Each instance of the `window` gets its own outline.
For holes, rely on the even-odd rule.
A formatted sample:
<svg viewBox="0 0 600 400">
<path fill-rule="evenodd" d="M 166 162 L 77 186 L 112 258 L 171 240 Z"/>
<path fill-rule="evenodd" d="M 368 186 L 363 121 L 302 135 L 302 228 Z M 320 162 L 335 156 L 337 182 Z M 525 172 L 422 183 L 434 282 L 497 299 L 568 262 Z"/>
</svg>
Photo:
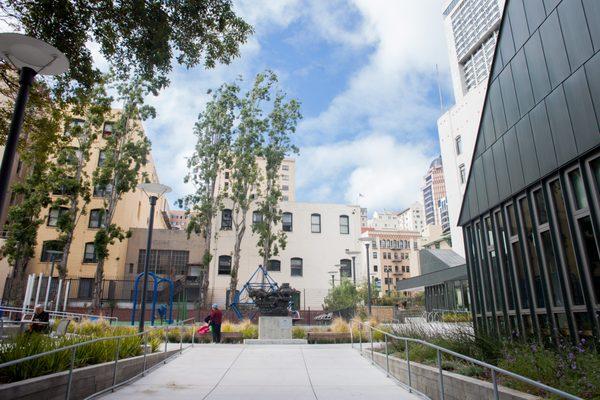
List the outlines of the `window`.
<svg viewBox="0 0 600 400">
<path fill-rule="evenodd" d="M 343 234 L 349 234 L 349 217 L 345 215 L 343 215 L 339 217 L 340 229 L 340 233 Z"/>
<path fill-rule="evenodd" d="M 373 258 L 375 259 L 379 258 L 377 256 L 378 253 L 377 252 L 373 252 Z"/>
<path fill-rule="evenodd" d="M 351 278 L 352 276 L 352 264 L 351 260 L 347 259 L 343 259 L 341 260 L 340 261 L 340 276 L 343 278 Z"/>
<path fill-rule="evenodd" d="M 462 138 L 460 135 L 455 138 L 455 146 L 456 154 L 458 155 L 462 154 Z"/>
<path fill-rule="evenodd" d="M 99 152 L 98 161 L 98 167 L 102 167 L 103 166 L 106 159 L 106 152 L 102 150 Z"/>
<path fill-rule="evenodd" d="M 263 222 L 263 216 L 260 212 L 256 211 L 253 212 L 253 217 L 252 221 L 253 225 L 259 224 Z"/>
<path fill-rule="evenodd" d="M 285 164 L 281 166 L 281 168 L 286 171 L 289 170 L 289 166 Z"/>
<path fill-rule="evenodd" d="M 225 179 L 229 179 L 230 175 L 229 172 L 225 171 L 227 172 L 224 172 L 224 177 Z"/>
<path fill-rule="evenodd" d="M 221 230 L 231 230 L 232 228 L 232 210 L 228 209 L 223 209 L 221 215 Z"/>
<path fill-rule="evenodd" d="M 311 232 L 314 233 L 321 233 L 321 218 L 320 214 L 312 214 L 311 217 Z"/>
<path fill-rule="evenodd" d="M 85 263 L 97 263 L 98 261 L 95 249 L 95 246 L 93 242 L 90 242 L 85 244 L 83 261 Z"/>
<path fill-rule="evenodd" d="M 104 221 L 104 210 L 102 209 L 94 209 L 90 211 L 90 216 L 88 226 L 90 228 L 98 228 L 103 227 L 105 226 Z"/>
<path fill-rule="evenodd" d="M 459 175 L 461 185 L 466 183 L 466 169 L 464 164 L 460 164 L 459 167 Z"/>
<path fill-rule="evenodd" d="M 111 122 L 105 122 L 104 125 L 103 130 L 103 134 L 102 132 L 103 137 L 107 137 L 112 135 L 113 131 L 113 123 Z"/>
<path fill-rule="evenodd" d="M 106 197 L 106 196 L 111 194 L 112 192 L 112 183 L 111 185 L 110 183 L 105 186 L 97 185 L 94 186 L 93 195 L 95 197 Z"/>
<path fill-rule="evenodd" d="M 289 190 L 289 186 L 287 185 L 282 185 L 282 189 L 283 191 L 287 191 Z"/>
<path fill-rule="evenodd" d="M 42 252 L 41 256 L 40 261 L 45 262 L 51 262 L 54 256 L 55 261 L 59 261 L 63 254 L 53 254 L 48 251 L 62 251 L 63 247 L 59 241 L 53 240 L 51 241 L 47 241 L 43 242 L 42 248 Z"/>
<path fill-rule="evenodd" d="M 230 256 L 219 256 L 218 263 L 218 274 L 221 275 L 230 275 L 231 271 L 231 263 L 232 261 Z"/>
<path fill-rule="evenodd" d="M 409 273 L 410 271 L 410 266 L 406 266 L 406 272 Z"/>
<path fill-rule="evenodd" d="M 92 298 L 93 290 L 93 285 L 94 279 L 92 278 L 80 278 L 79 281 L 78 294 L 78 298 L 81 299 L 90 299 Z"/>
<path fill-rule="evenodd" d="M 587 200 L 580 171 L 577 169 L 569 173 L 569 179 L 571 183 L 574 197 L 575 201 L 576 209 L 579 210 L 587 208 L 588 206 Z"/>
<path fill-rule="evenodd" d="M 284 201 L 289 201 L 289 197 L 285 195 L 282 197 L 283 202 Z"/>
<path fill-rule="evenodd" d="M 149 265 L 149 271 L 163 275 L 188 275 L 189 265 L 189 252 L 186 250 L 161 250 L 153 249 L 150 254 Z M 138 255 L 138 272 L 141 273 L 145 262 L 146 253 L 146 249 L 140 249 Z"/>
<path fill-rule="evenodd" d="M 293 228 L 293 217 L 292 213 L 286 212 L 285 211 L 282 215 L 282 227 L 283 231 L 288 232 L 292 232 Z"/>
<path fill-rule="evenodd" d="M 300 258 L 292 258 L 291 261 L 291 276 L 302 276 L 303 274 L 303 260 Z"/>
<path fill-rule="evenodd" d="M 373 271 L 376 272 L 378 272 L 378 266 L 376 265 L 373 266 Z"/>
<path fill-rule="evenodd" d="M 281 175 L 282 180 L 285 181 L 289 181 L 289 176 L 284 174 L 285 175 Z"/>
<path fill-rule="evenodd" d="M 49 226 L 56 227 L 58 224 L 59 218 L 64 215 L 69 211 L 69 209 L 64 207 L 60 207 L 58 208 L 54 208 L 50 210 L 48 217 L 47 225 Z"/>
<path fill-rule="evenodd" d="M 387 259 L 387 253 L 385 252 L 383 252 L 383 259 Z"/>
<path fill-rule="evenodd" d="M 267 270 L 270 271 L 274 271 L 278 272 L 281 271 L 281 262 L 278 260 L 273 260 L 273 259 L 268 261 Z"/>
</svg>

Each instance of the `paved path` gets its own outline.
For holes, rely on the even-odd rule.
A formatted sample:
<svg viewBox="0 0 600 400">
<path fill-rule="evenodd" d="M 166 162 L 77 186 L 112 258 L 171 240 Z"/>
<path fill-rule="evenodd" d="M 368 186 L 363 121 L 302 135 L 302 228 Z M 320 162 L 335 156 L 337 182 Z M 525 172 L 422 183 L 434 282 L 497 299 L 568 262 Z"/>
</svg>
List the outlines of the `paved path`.
<svg viewBox="0 0 600 400">
<path fill-rule="evenodd" d="M 199 345 L 187 350 L 172 361 L 133 383 L 103 397 L 103 399 L 144 400 L 158 399 L 179 400 L 228 399 L 259 400 L 284 399 L 289 400 L 380 399 L 419 399 L 399 386 L 383 372 L 347 345 Z"/>
</svg>

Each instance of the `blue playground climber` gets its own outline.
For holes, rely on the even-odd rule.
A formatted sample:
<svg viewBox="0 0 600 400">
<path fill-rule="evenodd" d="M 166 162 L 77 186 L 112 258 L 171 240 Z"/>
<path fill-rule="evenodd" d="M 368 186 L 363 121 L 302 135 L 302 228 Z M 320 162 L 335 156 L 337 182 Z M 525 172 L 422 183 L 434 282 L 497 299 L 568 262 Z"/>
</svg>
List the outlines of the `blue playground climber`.
<svg viewBox="0 0 600 400">
<path fill-rule="evenodd" d="M 167 306 L 164 304 L 160 304 L 157 311 L 161 321 L 161 325 L 163 325 L 166 318 L 167 310 Z"/>
</svg>

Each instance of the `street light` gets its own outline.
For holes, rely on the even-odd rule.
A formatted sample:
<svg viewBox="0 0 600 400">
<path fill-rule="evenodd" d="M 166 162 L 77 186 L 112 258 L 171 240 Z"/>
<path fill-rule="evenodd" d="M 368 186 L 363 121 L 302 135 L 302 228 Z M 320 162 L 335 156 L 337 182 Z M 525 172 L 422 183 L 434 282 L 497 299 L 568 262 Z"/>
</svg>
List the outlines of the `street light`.
<svg viewBox="0 0 600 400">
<path fill-rule="evenodd" d="M 0 213 L 3 209 L 5 200 L 7 194 L 18 141 L 23 122 L 25 109 L 30 89 L 36 75 L 58 75 L 67 71 L 70 63 L 63 53 L 49 44 L 37 39 L 16 33 L 0 33 L 0 58 L 20 70 L 19 89 L 16 99 L 10 127 L 6 141 L 4 153 L 0 167 Z"/>
<path fill-rule="evenodd" d="M 141 190 L 149 197 L 150 206 L 150 210 L 148 230 L 146 252 L 144 263 L 143 289 L 142 293 L 139 329 L 139 332 L 143 332 L 145 323 L 146 299 L 148 280 L 148 275 L 149 263 L 151 252 L 152 235 L 154 220 L 155 205 L 160 196 L 171 191 L 171 187 L 157 183 L 144 183 L 137 186 Z"/>
<path fill-rule="evenodd" d="M 356 255 L 358 255 L 362 252 L 358 251 L 352 251 L 346 248 L 345 253 L 348 255 L 352 257 L 352 273 L 354 286 L 356 286 Z"/>
<path fill-rule="evenodd" d="M 335 288 L 335 274 L 338 272 L 336 271 L 329 271 L 327 272 L 331 275 L 332 287 L 333 288 Z"/>
<path fill-rule="evenodd" d="M 365 237 L 367 238 L 361 238 L 358 240 L 365 242 L 366 252 L 367 279 L 368 299 L 368 315 L 371 316 L 372 307 L 371 294 L 371 278 L 370 274 L 369 255 L 370 255 L 369 251 L 369 247 L 373 240 L 371 238 Z"/>
</svg>

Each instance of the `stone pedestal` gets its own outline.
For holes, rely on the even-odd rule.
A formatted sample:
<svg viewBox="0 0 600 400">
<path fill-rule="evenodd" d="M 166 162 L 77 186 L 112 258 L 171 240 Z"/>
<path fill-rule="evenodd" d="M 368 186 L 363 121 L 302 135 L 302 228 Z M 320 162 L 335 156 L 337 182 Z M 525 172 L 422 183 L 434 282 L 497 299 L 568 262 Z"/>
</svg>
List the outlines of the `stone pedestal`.
<svg viewBox="0 0 600 400">
<path fill-rule="evenodd" d="M 308 342 L 303 339 L 292 339 L 292 317 L 276 316 L 261 316 L 259 319 L 259 339 L 248 339 L 244 340 L 244 344 L 305 344 Z"/>
</svg>

